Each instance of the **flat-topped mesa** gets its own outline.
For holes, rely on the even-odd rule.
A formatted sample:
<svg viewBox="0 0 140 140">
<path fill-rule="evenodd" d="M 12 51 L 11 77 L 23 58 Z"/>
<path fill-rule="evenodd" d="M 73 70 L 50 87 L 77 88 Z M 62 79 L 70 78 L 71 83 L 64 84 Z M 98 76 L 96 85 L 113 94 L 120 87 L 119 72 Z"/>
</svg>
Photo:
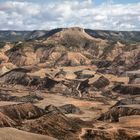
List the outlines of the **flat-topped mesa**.
<svg viewBox="0 0 140 140">
<path fill-rule="evenodd" d="M 77 31 L 84 32 L 84 28 L 78 27 L 70 27 L 68 28 L 63 28 L 62 31 Z"/>
<path fill-rule="evenodd" d="M 55 33 L 51 36 L 48 37 L 48 38 L 44 38 L 45 43 L 47 43 L 46 40 L 47 39 L 47 41 L 50 40 L 54 42 L 54 41 L 58 43 L 59 41 L 59 44 L 66 46 L 79 46 L 84 47 L 83 44 L 88 44 L 100 42 L 100 44 L 102 40 L 95 38 L 91 36 L 87 33 L 85 32 L 84 28 L 76 27 L 71 27 L 69 28 L 63 28 L 62 30 Z M 87 43 L 88 42 L 90 43 Z"/>
</svg>

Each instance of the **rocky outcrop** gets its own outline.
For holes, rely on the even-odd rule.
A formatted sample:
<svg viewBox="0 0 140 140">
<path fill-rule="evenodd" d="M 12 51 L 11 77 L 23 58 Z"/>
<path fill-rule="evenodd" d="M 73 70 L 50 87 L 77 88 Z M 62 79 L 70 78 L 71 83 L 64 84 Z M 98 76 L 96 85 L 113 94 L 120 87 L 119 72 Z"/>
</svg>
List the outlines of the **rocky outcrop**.
<svg viewBox="0 0 140 140">
<path fill-rule="evenodd" d="M 55 86 L 53 85 L 60 83 L 48 77 L 42 78 L 41 78 L 38 76 L 30 76 L 26 73 L 29 72 L 30 72 L 30 70 L 22 68 L 17 68 L 15 69 L 14 69 L 0 76 L 0 82 L 6 84 L 22 85 L 24 86 L 35 87 L 37 89 L 43 88 L 47 88 L 49 90 Z"/>
<path fill-rule="evenodd" d="M 27 119 L 37 118 L 43 115 L 44 113 L 45 115 L 45 111 L 43 109 L 37 108 L 39 107 L 32 105 L 34 104 L 28 103 L 22 103 L 18 104 L 8 105 L 4 106 L 0 106 L 0 112 L 1 112 L 14 120 L 18 120 Z"/>
<path fill-rule="evenodd" d="M 80 114 L 84 113 L 80 110 L 81 109 L 72 104 L 65 104 L 67 105 L 59 106 L 60 111 L 64 113 L 65 114 Z"/>
<path fill-rule="evenodd" d="M 94 62 L 95 66 L 96 64 L 98 68 L 106 68 L 110 66 L 111 66 L 112 62 L 107 60 L 100 60 L 96 62 Z"/>
<path fill-rule="evenodd" d="M 0 81 L 3 83 L 15 84 L 28 85 L 28 82 L 29 78 L 26 73 L 30 71 L 31 70 L 29 70 L 22 68 L 18 68 L 14 69 L 5 73 L 4 74 L 0 76 Z"/>
<path fill-rule="evenodd" d="M 113 88 L 113 91 L 123 94 L 137 95 L 139 95 L 140 91 L 140 86 L 138 85 L 131 84 L 129 85 L 130 84 L 126 85 L 120 84 L 122 85 L 118 85 Z"/>
<path fill-rule="evenodd" d="M 112 122 L 116 122 L 119 121 L 119 117 L 126 116 L 136 115 L 140 115 L 140 110 L 139 105 L 135 105 L 135 104 L 133 105 L 124 105 L 116 106 L 112 108 L 107 112 L 102 114 L 101 115 L 98 119 L 99 120 L 103 120 L 101 121 L 108 120 Z"/>
<path fill-rule="evenodd" d="M 96 87 L 94 88 L 100 89 L 105 87 L 110 84 L 109 80 L 103 76 L 101 76 L 101 77 L 91 84 L 91 86 Z"/>
<path fill-rule="evenodd" d="M 29 102 L 34 103 L 39 101 L 44 99 L 43 98 L 42 96 L 41 98 L 41 95 L 34 94 L 30 94 L 25 96 L 20 97 L 14 96 L 9 95 L 11 94 L 5 93 L 0 92 L 0 101 L 9 101 L 13 102 L 11 101 L 16 102 Z"/>
<path fill-rule="evenodd" d="M 126 140 L 138 140 L 140 137 L 140 135 L 138 131 L 132 130 L 121 128 L 114 128 L 110 129 L 87 129 L 85 133 L 82 137 L 82 140 L 123 140 L 121 139 Z"/>
<path fill-rule="evenodd" d="M 139 105 L 140 104 L 140 100 L 138 99 L 136 98 L 138 97 L 133 97 L 131 98 L 119 100 L 116 104 L 111 107 L 111 108 L 123 105 L 134 105 L 132 104 L 137 105 L 135 104 Z"/>
<path fill-rule="evenodd" d="M 22 129 L 27 131 L 36 133 L 40 134 L 47 135 L 63 140 L 69 139 L 70 140 L 78 140 L 78 132 L 80 131 L 80 127 L 78 123 L 75 121 L 67 117 L 60 111 L 55 107 L 54 106 L 50 106 L 45 109 L 46 110 L 46 114 L 43 116 L 39 118 L 34 120 L 30 120 L 27 122 L 26 123 Z"/>
<path fill-rule="evenodd" d="M 12 119 L 0 112 L 0 127 L 14 127 L 16 124 L 16 122 L 12 120 Z"/>
</svg>

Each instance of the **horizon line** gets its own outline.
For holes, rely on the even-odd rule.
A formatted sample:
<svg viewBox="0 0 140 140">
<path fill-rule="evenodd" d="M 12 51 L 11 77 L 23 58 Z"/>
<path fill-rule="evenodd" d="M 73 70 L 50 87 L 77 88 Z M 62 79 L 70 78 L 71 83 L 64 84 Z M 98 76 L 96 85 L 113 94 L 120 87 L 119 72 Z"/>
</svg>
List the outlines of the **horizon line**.
<svg viewBox="0 0 140 140">
<path fill-rule="evenodd" d="M 90 29 L 88 30 L 101 31 L 108 31 L 121 32 L 140 32 L 140 29 L 128 30 L 119 30 L 115 29 L 117 30 L 113 29 L 115 30 L 107 29 L 97 29 L 89 28 L 85 28 L 78 26 L 74 26 L 70 27 L 60 27 L 56 28 L 44 29 L 34 29 L 30 30 L 22 29 L 24 30 L 20 29 L 22 30 L 18 29 L 0 29 L 0 31 L 17 31 L 15 32 L 20 31 L 48 31 L 57 29 L 61 29 L 74 28 L 80 28 L 85 30 Z"/>
</svg>

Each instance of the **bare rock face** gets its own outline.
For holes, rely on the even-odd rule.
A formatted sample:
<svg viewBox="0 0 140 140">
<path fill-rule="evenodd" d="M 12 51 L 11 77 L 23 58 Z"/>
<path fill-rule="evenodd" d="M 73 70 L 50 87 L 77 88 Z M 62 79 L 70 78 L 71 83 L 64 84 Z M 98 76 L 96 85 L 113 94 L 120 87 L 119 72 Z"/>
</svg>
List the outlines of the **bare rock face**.
<svg viewBox="0 0 140 140">
<path fill-rule="evenodd" d="M 80 110 L 81 109 L 72 104 L 67 104 L 59 107 L 60 111 L 64 113 L 65 114 L 80 114 L 84 113 Z"/>
<path fill-rule="evenodd" d="M 54 106 L 49 106 L 44 110 L 46 110 L 46 114 L 38 119 L 32 120 L 27 121 L 25 125 L 22 129 L 25 130 L 36 133 L 40 134 L 47 135 L 63 140 L 69 139 L 70 140 L 78 140 L 78 132 L 80 131 L 80 127 L 78 123 L 70 118 L 66 117 L 61 111 Z M 48 113 L 47 111 L 48 109 Z"/>
<path fill-rule="evenodd" d="M 3 84 L 8 84 L 21 85 L 25 86 L 34 87 L 37 89 L 40 88 L 38 89 L 43 88 L 47 88 L 49 91 L 52 87 L 53 88 L 54 85 L 58 83 L 58 82 L 48 77 L 42 78 L 41 78 L 37 76 L 30 76 L 26 73 L 29 72 L 30 72 L 30 70 L 22 68 L 18 68 L 14 69 L 0 76 L 0 80 L 1 80 L 0 82 Z"/>
<path fill-rule="evenodd" d="M 115 86 L 113 90 L 113 91 L 123 94 L 137 95 L 139 95 L 140 93 L 140 86 L 139 85 L 131 84 L 133 85 L 129 84 L 131 85 L 127 84 L 129 85 L 122 85 L 124 84 L 116 86 Z"/>
<path fill-rule="evenodd" d="M 109 80 L 103 76 L 100 77 L 100 78 L 90 85 L 92 85 L 92 86 L 97 88 L 98 89 L 103 88 L 110 84 Z"/>
<path fill-rule="evenodd" d="M 27 102 L 34 103 L 35 103 L 41 100 L 43 100 L 43 97 L 42 97 L 38 95 L 25 95 L 27 96 L 17 97 L 12 98 L 12 101 L 18 102 L 22 102 L 29 103 Z M 10 101 L 10 100 L 9 99 L 9 101 Z"/>
<path fill-rule="evenodd" d="M 2 83 L 17 84 L 28 85 L 28 78 L 26 73 L 30 71 L 29 70 L 21 68 L 17 68 L 12 70 L 8 72 L 7 72 L 0 76 L 0 79 Z"/>
<path fill-rule="evenodd" d="M 16 124 L 16 122 L 12 120 L 12 119 L 0 112 L 0 127 L 14 127 Z"/>
<path fill-rule="evenodd" d="M 140 102 L 139 98 L 135 97 L 131 97 L 133 98 L 123 99 L 119 101 L 109 109 L 110 110 L 105 113 L 101 114 L 101 116 L 97 119 L 99 120 L 106 121 L 110 120 L 108 121 L 114 122 L 118 122 L 120 117 L 127 116 L 140 115 Z"/>
<path fill-rule="evenodd" d="M 126 140 L 138 140 L 140 137 L 139 132 L 134 130 L 125 129 L 119 128 L 113 128 L 111 129 L 90 129 L 86 130 L 85 134 L 82 137 L 83 140 L 123 140 L 121 139 Z"/>
<path fill-rule="evenodd" d="M 4 101 L 19 102 L 23 102 L 27 103 L 28 102 L 33 103 L 37 102 L 44 99 L 43 98 L 41 95 L 37 95 L 36 93 L 34 94 L 30 93 L 29 95 L 23 96 L 21 97 L 9 95 L 11 94 L 7 92 L 8 93 L 6 93 L 2 91 L 0 91 L 0 101 Z"/>
<path fill-rule="evenodd" d="M 46 113 L 50 112 L 54 112 L 59 113 L 60 112 L 59 108 L 53 105 L 49 105 L 45 107 L 45 109 Z"/>
<path fill-rule="evenodd" d="M 140 105 L 140 100 L 138 99 L 136 98 L 138 97 L 131 97 L 131 98 L 119 100 L 116 104 L 111 107 L 111 108 L 123 105 L 137 105 L 135 104 Z"/>
<path fill-rule="evenodd" d="M 98 68 L 106 68 L 112 65 L 110 64 L 113 62 L 106 60 L 101 60 L 93 63 L 96 65 L 97 65 Z"/>
<path fill-rule="evenodd" d="M 136 115 L 140 115 L 140 109 L 139 105 L 135 105 L 136 104 L 132 105 L 122 105 L 111 108 L 108 112 L 101 114 L 101 116 L 97 119 L 99 120 L 103 120 L 101 121 L 106 120 L 110 120 L 111 122 L 115 122 L 119 121 L 119 117 L 126 116 Z"/>
<path fill-rule="evenodd" d="M 43 115 L 44 113 L 45 115 L 45 111 L 30 103 L 19 103 L 21 104 L 17 104 L 2 106 L 0 107 L 0 111 L 4 114 L 13 119 L 17 120 L 28 119 L 37 118 Z"/>
<path fill-rule="evenodd" d="M 55 65 L 62 66 L 60 65 L 67 66 L 75 66 L 84 65 L 88 65 L 92 62 L 90 60 L 80 53 L 74 52 L 70 52 L 66 53 L 60 56 L 62 57 L 58 58 L 60 59 L 56 61 Z"/>
</svg>

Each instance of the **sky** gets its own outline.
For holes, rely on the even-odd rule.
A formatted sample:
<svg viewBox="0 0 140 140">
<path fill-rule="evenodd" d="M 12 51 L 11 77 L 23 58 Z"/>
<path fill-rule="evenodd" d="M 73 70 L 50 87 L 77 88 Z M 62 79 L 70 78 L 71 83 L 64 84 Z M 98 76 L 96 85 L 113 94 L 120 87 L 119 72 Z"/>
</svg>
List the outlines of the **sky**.
<svg viewBox="0 0 140 140">
<path fill-rule="evenodd" d="M 45 30 L 57 28 L 74 27 L 79 27 L 92 29 L 109 30 L 140 30 L 140 0 L 0 0 L 0 30 Z"/>
</svg>

